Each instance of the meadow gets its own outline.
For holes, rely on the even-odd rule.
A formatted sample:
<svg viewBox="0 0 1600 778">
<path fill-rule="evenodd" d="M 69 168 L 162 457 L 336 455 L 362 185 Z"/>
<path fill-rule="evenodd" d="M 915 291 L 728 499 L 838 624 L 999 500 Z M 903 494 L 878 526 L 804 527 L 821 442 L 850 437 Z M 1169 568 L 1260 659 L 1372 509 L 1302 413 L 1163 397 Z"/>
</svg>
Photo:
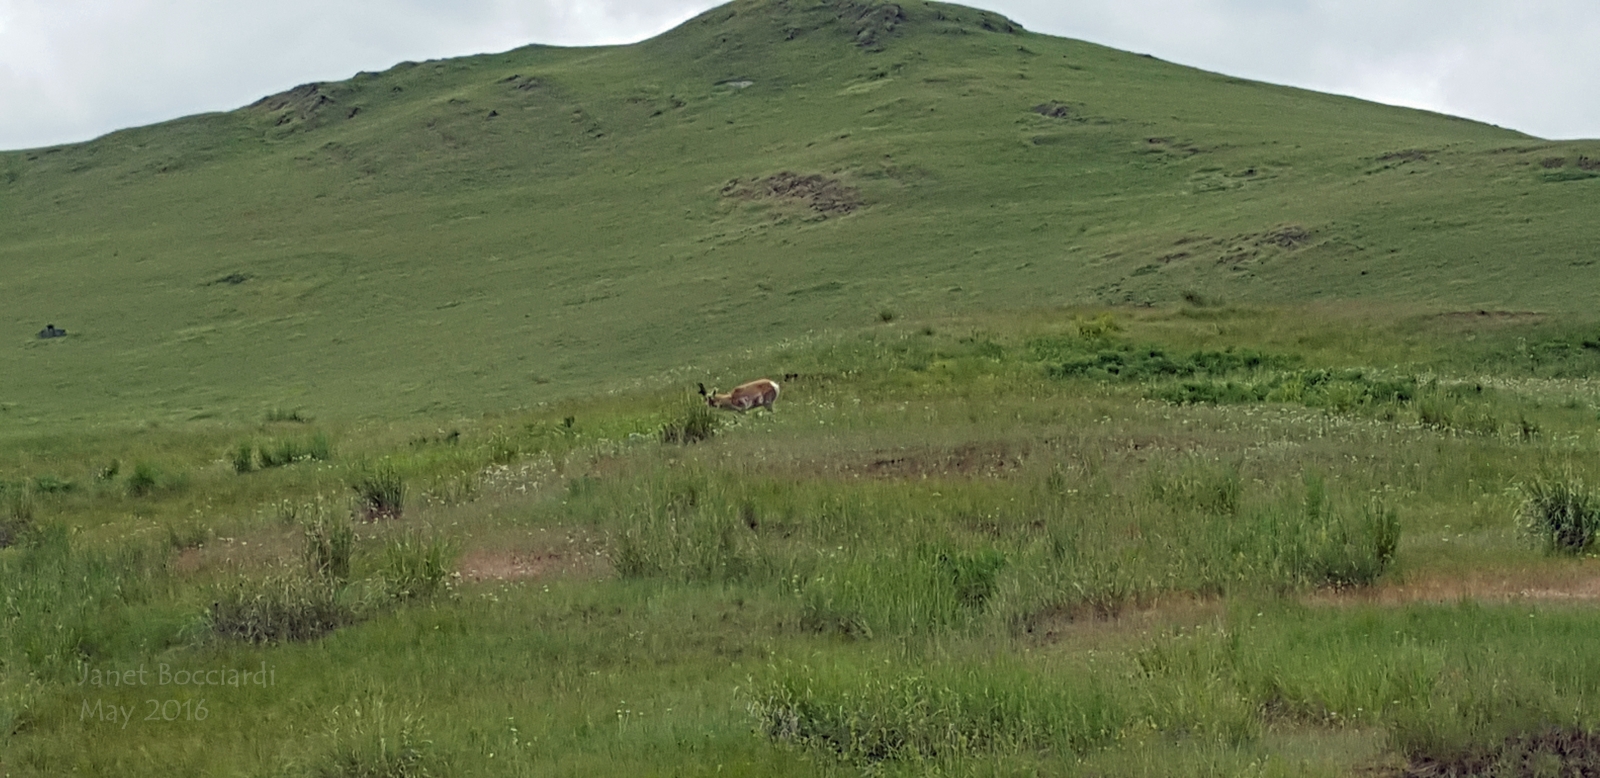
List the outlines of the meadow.
<svg viewBox="0 0 1600 778">
<path fill-rule="evenodd" d="M 901 320 L 754 351 L 711 372 L 722 383 L 766 373 L 785 385 L 775 412 L 707 415 L 691 389 L 673 381 L 445 426 L 327 422 L 280 409 L 247 424 L 38 439 L 7 450 L 1 710 L 5 775 L 815 775 L 1544 775 L 1591 765 L 1600 680 L 1586 648 L 1595 630 L 1596 445 L 1600 445 L 1600 322 L 1567 316 L 1446 315 L 1347 302 L 1313 306 L 1181 305 Z"/>
<path fill-rule="evenodd" d="M 234 110 L 121 131 L 88 143 L 0 154 L 0 493 L 0 776 L 834 775 L 1337 776 L 1590 774 L 1597 763 L 1595 531 L 1600 530 L 1600 322 L 1594 315 L 1600 142 L 1551 142 L 1481 123 L 1200 72 L 1144 55 L 1029 32 L 995 13 L 936 2 L 737 0 L 638 45 L 574 49 L 533 46 L 299 86 Z M 774 412 L 711 413 L 693 389 L 764 377 L 784 386 Z"/>
</svg>

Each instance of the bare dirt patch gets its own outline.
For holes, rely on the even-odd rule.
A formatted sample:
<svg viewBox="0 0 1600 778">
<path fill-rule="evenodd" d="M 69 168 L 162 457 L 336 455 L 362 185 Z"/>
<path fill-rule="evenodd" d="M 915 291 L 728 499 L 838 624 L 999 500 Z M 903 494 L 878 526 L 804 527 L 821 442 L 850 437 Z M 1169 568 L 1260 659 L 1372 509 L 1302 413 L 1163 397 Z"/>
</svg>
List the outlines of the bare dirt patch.
<svg viewBox="0 0 1600 778">
<path fill-rule="evenodd" d="M 1322 591 L 1308 596 L 1310 603 L 1339 606 L 1361 603 L 1384 605 L 1402 605 L 1414 603 L 1451 603 L 1466 600 L 1485 602 L 1557 602 L 1600 603 L 1600 568 L 1590 566 L 1585 569 L 1488 570 L 1469 574 L 1455 574 L 1423 577 L 1370 588 Z"/>
<path fill-rule="evenodd" d="M 785 171 L 757 180 L 734 179 L 728 182 L 721 191 L 722 196 L 749 201 L 771 201 L 801 204 L 824 216 L 849 214 L 865 204 L 858 189 L 844 184 L 838 178 L 830 178 L 817 174 L 806 175 Z"/>
<path fill-rule="evenodd" d="M 180 575 L 189 576 L 220 568 L 254 568 L 276 564 L 295 558 L 298 553 L 298 532 L 286 531 L 282 533 L 253 532 L 249 535 L 212 538 L 201 545 L 176 551 L 171 560 L 171 570 Z"/>
<path fill-rule="evenodd" d="M 560 578 L 595 579 L 609 575 L 612 569 L 604 544 L 600 539 L 576 530 L 545 529 L 513 535 L 501 535 L 465 550 L 458 564 L 458 571 L 465 581 L 482 581 L 547 580 Z"/>
</svg>

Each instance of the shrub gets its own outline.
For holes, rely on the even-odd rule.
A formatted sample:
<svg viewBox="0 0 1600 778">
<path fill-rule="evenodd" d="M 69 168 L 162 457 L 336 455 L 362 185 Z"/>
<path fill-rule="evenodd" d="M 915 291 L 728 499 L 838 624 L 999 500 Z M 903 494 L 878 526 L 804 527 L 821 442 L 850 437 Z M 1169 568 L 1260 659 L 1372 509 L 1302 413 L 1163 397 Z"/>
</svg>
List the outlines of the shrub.
<svg viewBox="0 0 1600 778">
<path fill-rule="evenodd" d="M 1549 553 L 1581 554 L 1591 548 L 1600 529 L 1600 500 L 1581 480 L 1569 473 L 1565 477 L 1541 476 L 1517 486 L 1523 497 L 1519 518 L 1524 533 L 1543 545 Z"/>
<path fill-rule="evenodd" d="M 357 494 L 358 509 L 363 520 L 370 521 L 381 519 L 397 519 L 401 517 L 404 506 L 406 491 L 405 481 L 396 468 L 385 459 L 374 465 L 363 465 L 351 477 L 349 485 Z"/>
<path fill-rule="evenodd" d="M 719 426 L 719 420 L 711 408 L 702 404 L 698 404 L 691 408 L 680 418 L 669 422 L 661 427 L 660 436 L 663 443 L 688 445 L 710 439 L 716 432 Z"/>
</svg>

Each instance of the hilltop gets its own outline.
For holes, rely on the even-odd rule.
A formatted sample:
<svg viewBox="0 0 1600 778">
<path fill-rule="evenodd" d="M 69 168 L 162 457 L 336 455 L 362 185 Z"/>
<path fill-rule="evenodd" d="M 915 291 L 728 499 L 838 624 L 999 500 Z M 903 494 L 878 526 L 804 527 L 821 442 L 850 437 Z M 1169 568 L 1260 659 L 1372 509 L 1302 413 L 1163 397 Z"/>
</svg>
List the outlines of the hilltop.
<svg viewBox="0 0 1600 778">
<path fill-rule="evenodd" d="M 0 424 L 9 434 L 108 423 L 254 419 L 271 406 L 342 418 L 468 415 L 673 377 L 692 382 L 731 355 L 834 330 L 982 311 L 1206 301 L 1380 301 L 1434 310 L 1587 311 L 1600 221 L 1600 142 L 1553 143 L 1457 118 L 1230 78 L 1084 42 L 1031 33 L 998 14 L 938 3 L 738 1 L 636 45 L 576 49 L 530 46 L 499 54 L 400 65 L 340 82 L 303 85 L 235 110 L 114 133 L 88 143 L 0 155 L 0 274 L 10 346 L 0 351 Z M 47 322 L 68 330 L 67 338 L 34 339 Z"/>
</svg>

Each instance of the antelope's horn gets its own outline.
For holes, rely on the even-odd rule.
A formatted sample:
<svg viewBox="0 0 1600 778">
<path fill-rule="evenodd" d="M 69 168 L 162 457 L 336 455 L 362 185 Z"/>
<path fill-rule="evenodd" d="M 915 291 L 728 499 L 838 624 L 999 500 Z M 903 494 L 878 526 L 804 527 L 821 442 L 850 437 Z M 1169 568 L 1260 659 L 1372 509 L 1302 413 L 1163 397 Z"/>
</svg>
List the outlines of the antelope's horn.
<svg viewBox="0 0 1600 778">
<path fill-rule="evenodd" d="M 707 391 L 703 383 L 698 383 L 699 390 L 699 394 L 703 396 L 707 395 Z"/>
</svg>

